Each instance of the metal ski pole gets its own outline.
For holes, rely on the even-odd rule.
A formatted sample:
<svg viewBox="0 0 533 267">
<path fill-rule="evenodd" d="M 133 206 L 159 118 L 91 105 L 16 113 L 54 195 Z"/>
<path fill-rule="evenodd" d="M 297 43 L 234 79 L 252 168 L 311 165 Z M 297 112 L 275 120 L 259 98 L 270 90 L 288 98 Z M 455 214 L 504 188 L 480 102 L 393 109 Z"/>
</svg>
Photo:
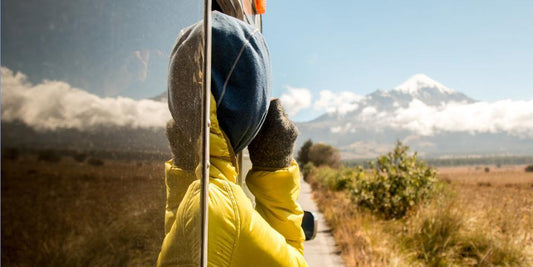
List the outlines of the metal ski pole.
<svg viewBox="0 0 533 267">
<path fill-rule="evenodd" d="M 209 180 L 209 143 L 210 121 L 210 108 L 211 86 L 211 4 L 211 0 L 204 0 L 204 23 L 203 27 L 204 35 L 204 48 L 203 77 L 203 88 L 204 90 L 202 102 L 202 130 L 202 168 L 200 202 L 201 210 L 201 231 L 200 266 L 207 267 L 208 257 L 208 206 L 209 198 L 208 194 Z"/>
</svg>

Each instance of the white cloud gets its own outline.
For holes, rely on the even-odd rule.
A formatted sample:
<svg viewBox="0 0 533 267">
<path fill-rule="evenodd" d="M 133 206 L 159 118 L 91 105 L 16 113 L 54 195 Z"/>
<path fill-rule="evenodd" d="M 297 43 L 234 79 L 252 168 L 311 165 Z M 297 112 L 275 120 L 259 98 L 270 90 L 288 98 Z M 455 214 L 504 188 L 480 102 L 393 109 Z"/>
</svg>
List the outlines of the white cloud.
<svg viewBox="0 0 533 267">
<path fill-rule="evenodd" d="M 308 108 L 311 106 L 312 96 L 310 90 L 305 88 L 295 88 L 287 86 L 287 91 L 281 95 L 280 100 L 285 109 L 289 116 L 293 116 L 297 114 L 300 110 Z"/>
<path fill-rule="evenodd" d="M 330 132 L 333 133 L 345 133 L 349 132 L 352 133 L 356 132 L 356 129 L 353 125 L 352 127 L 352 123 L 348 122 L 343 127 L 342 125 L 338 126 L 330 127 Z"/>
<path fill-rule="evenodd" d="M 419 135 L 431 136 L 443 132 L 463 132 L 475 134 L 480 133 L 505 133 L 524 138 L 533 138 L 533 100 L 521 101 L 503 100 L 491 103 L 486 102 L 464 103 L 451 102 L 437 106 L 430 106 L 415 98 L 406 108 L 399 107 L 392 111 L 380 111 L 372 106 L 366 106 L 350 120 L 360 127 L 377 131 L 382 131 L 390 128 L 407 130 Z M 344 133 L 356 131 L 352 125 L 333 125 L 328 129 L 333 133 Z M 328 91 L 321 99 L 327 99 L 332 97 Z M 331 111 L 336 111 L 332 106 Z"/>
<path fill-rule="evenodd" d="M 171 117 L 166 103 L 149 100 L 136 100 L 124 97 L 103 98 L 80 89 L 71 87 L 68 83 L 57 81 L 44 81 L 35 85 L 30 83 L 25 75 L 21 73 L 14 73 L 7 68 L 1 66 L 2 106 L 2 120 L 9 121 L 20 120 L 38 130 L 53 130 L 59 128 L 70 128 L 85 130 L 97 126 L 127 126 L 135 128 L 151 128 L 164 127 L 165 123 Z"/>
<path fill-rule="evenodd" d="M 340 126 L 334 126 L 336 127 L 331 127 L 330 130 L 331 133 L 340 133 L 342 131 L 342 127 Z"/>
<path fill-rule="evenodd" d="M 359 106 L 358 102 L 364 97 L 359 96 L 352 92 L 344 91 L 339 93 L 335 93 L 328 90 L 320 91 L 320 98 L 314 104 L 314 108 L 318 110 L 323 110 L 329 113 L 337 113 L 343 115 L 351 111 L 356 110 Z"/>
<path fill-rule="evenodd" d="M 139 72 L 139 77 L 137 78 L 141 81 L 145 81 L 147 77 L 148 71 L 148 65 L 150 57 L 150 51 L 135 51 L 134 54 L 135 56 L 139 61 L 142 65 L 142 67 Z"/>
<path fill-rule="evenodd" d="M 492 103 L 482 102 L 477 102 L 468 104 L 460 103 L 451 103 L 437 107 L 429 106 L 418 100 L 413 100 L 407 108 L 399 108 L 392 114 L 390 124 L 393 127 L 404 128 L 423 135 L 432 135 L 438 132 L 458 132 L 481 133 L 498 133 L 505 132 L 516 136 L 533 138 L 533 100 L 525 101 L 519 101 L 503 100 Z"/>
</svg>

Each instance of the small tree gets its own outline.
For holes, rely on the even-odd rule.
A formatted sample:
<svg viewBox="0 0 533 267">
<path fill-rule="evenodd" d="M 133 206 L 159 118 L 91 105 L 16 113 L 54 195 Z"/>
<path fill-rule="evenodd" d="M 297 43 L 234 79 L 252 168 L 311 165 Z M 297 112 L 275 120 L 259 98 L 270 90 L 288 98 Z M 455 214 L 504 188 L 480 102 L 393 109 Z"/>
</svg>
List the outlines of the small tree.
<svg viewBox="0 0 533 267">
<path fill-rule="evenodd" d="M 310 139 L 308 139 L 302 146 L 298 152 L 297 155 L 296 159 L 300 166 L 305 166 L 309 161 L 309 153 L 310 149 L 313 144 L 312 140 Z"/>
<path fill-rule="evenodd" d="M 309 150 L 309 161 L 313 163 L 316 166 L 320 166 L 325 165 L 336 168 L 340 165 L 340 156 L 338 150 L 330 145 L 327 145 L 322 143 L 318 143 L 311 146 Z"/>
<path fill-rule="evenodd" d="M 437 182 L 436 171 L 418 158 L 416 152 L 412 155 L 408 155 L 408 147 L 398 142 L 394 150 L 386 155 L 380 156 L 373 168 L 373 175 L 359 181 L 352 190 L 352 196 L 354 201 L 359 205 L 367 208 L 387 219 L 400 218 L 404 216 L 410 208 L 431 197 L 435 194 Z"/>
</svg>

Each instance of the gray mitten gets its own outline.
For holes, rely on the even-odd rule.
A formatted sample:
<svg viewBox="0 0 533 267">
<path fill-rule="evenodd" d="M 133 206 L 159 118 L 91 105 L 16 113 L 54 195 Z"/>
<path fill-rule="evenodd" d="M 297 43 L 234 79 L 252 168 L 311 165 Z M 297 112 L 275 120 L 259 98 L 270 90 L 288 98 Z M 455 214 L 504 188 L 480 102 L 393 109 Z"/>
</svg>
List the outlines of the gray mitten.
<svg viewBox="0 0 533 267">
<path fill-rule="evenodd" d="M 199 162 L 198 158 L 198 154 L 197 139 L 190 138 L 190 135 L 185 135 L 182 128 L 178 127 L 173 119 L 171 119 L 167 122 L 166 129 L 166 133 L 169 144 L 173 157 L 174 165 L 185 170 L 195 170 Z"/>
<path fill-rule="evenodd" d="M 263 125 L 259 132 L 254 139 L 248 146 L 251 161 L 254 167 L 281 168 L 287 167 L 291 164 L 293 151 L 295 142 L 298 135 L 298 130 L 294 123 L 288 119 L 279 99 L 271 100 L 267 116 Z"/>
</svg>

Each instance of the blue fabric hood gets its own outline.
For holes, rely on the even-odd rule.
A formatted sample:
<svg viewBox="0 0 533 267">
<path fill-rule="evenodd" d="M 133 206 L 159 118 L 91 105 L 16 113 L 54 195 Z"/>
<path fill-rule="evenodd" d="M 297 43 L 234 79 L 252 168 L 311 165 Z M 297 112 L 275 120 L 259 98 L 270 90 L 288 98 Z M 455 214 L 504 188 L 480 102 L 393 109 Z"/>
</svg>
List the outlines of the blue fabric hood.
<svg viewBox="0 0 533 267">
<path fill-rule="evenodd" d="M 211 91 L 216 101 L 217 109 L 217 118 L 222 129 L 227 136 L 235 153 L 242 151 L 254 138 L 263 124 L 268 110 L 271 91 L 271 68 L 268 49 L 265 41 L 258 29 L 237 19 L 215 11 L 212 15 L 212 44 Z M 183 131 L 189 140 L 196 140 L 199 136 L 201 125 L 197 116 L 201 105 L 201 66 L 203 59 L 203 38 L 202 21 L 183 30 L 172 51 L 169 67 L 168 98 L 170 111 L 177 124 L 183 127 Z"/>
<path fill-rule="evenodd" d="M 211 89 L 217 103 L 217 116 L 222 129 L 229 138 L 233 149 L 235 153 L 242 151 L 253 139 L 263 124 L 268 110 L 271 92 L 271 68 L 268 48 L 266 42 L 258 29 L 237 19 L 218 12 L 213 12 L 212 21 L 212 56 Z"/>
</svg>

